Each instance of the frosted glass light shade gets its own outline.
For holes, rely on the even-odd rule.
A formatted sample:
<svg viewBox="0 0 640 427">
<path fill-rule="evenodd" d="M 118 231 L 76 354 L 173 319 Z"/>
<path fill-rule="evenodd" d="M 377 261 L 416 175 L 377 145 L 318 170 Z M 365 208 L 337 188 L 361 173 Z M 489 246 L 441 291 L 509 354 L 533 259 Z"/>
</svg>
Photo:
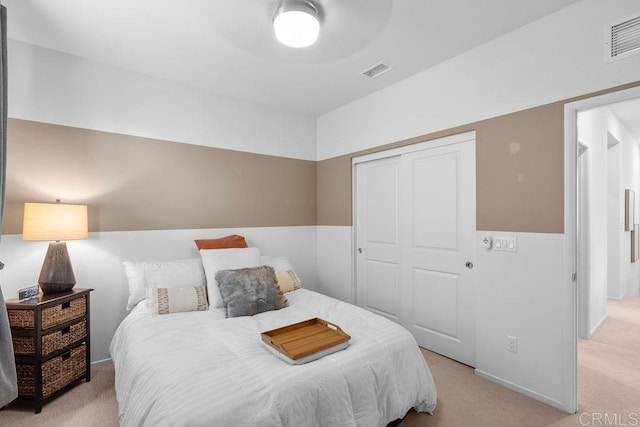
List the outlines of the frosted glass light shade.
<svg viewBox="0 0 640 427">
<path fill-rule="evenodd" d="M 276 37 L 280 42 L 290 47 L 299 48 L 310 46 L 317 40 L 319 34 L 320 24 L 317 10 L 311 2 L 307 1 L 301 1 L 292 0 L 284 2 L 277 12 L 273 22 L 274 29 Z"/>
<path fill-rule="evenodd" d="M 23 232 L 22 236 L 23 240 L 44 240 L 49 241 L 87 239 L 88 235 L 87 206 L 83 205 L 35 203 L 25 203 L 24 207 L 23 228 Z"/>
</svg>

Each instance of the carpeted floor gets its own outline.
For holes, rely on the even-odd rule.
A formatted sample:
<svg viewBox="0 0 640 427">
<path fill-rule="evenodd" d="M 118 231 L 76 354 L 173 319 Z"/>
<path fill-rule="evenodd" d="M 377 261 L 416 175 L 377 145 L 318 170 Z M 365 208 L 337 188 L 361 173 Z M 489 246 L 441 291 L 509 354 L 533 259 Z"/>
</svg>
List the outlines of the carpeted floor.
<svg viewBox="0 0 640 427">
<path fill-rule="evenodd" d="M 640 426 L 640 298 L 628 298 L 621 301 L 609 301 L 608 306 L 608 318 L 590 340 L 579 340 L 578 361 L 578 391 L 579 413 L 570 415 L 500 386 L 474 375 L 472 368 L 451 361 L 433 353 L 422 350 L 432 371 L 438 391 L 438 405 L 433 416 L 410 412 L 401 425 L 405 427 L 416 426 L 550 426 L 558 427 L 579 426 Z"/>
<path fill-rule="evenodd" d="M 14 403 L 0 411 L 0 426 L 23 427 L 55 426 L 76 427 L 118 427 L 118 416 L 114 385 L 114 368 L 112 363 L 92 366 L 92 374 L 90 383 L 82 382 L 63 395 L 46 404 L 40 414 L 34 414 L 33 409 L 23 405 L 18 406 Z"/>
<path fill-rule="evenodd" d="M 429 426 L 480 426 L 550 426 L 557 427 L 580 426 L 640 426 L 640 298 L 609 302 L 609 318 L 590 341 L 579 341 L 579 391 L 580 413 L 570 415 L 500 386 L 473 374 L 473 369 L 426 350 L 422 351 L 432 371 L 438 390 L 438 404 L 434 415 L 422 414 L 411 411 L 401 423 L 402 427 Z M 113 364 L 93 366 L 91 382 L 81 384 L 62 396 L 45 405 L 41 414 L 36 415 L 28 408 L 11 405 L 0 412 L 0 426 L 118 426 L 117 405 L 113 386 L 114 376 Z"/>
</svg>

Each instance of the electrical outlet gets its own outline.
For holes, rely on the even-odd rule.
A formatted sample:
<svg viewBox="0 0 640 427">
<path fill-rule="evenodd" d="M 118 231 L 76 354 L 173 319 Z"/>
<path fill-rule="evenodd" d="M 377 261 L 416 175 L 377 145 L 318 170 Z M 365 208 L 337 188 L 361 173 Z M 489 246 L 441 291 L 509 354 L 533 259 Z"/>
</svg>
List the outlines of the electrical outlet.
<svg viewBox="0 0 640 427">
<path fill-rule="evenodd" d="M 507 351 L 514 352 L 512 353 L 517 353 L 518 351 L 518 341 L 517 337 L 509 336 L 507 336 Z"/>
</svg>

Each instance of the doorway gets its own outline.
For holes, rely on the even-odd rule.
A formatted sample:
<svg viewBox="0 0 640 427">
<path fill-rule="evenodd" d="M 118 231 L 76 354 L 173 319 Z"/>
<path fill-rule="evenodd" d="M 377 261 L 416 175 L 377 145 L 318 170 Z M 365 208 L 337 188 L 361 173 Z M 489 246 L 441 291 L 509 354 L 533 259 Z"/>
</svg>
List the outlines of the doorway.
<svg viewBox="0 0 640 427">
<path fill-rule="evenodd" d="M 623 233 L 617 243 L 615 237 L 621 224 L 607 223 L 601 224 L 601 231 L 607 244 L 610 239 L 614 249 L 612 258 L 605 252 L 605 259 L 603 263 L 606 273 L 599 272 L 599 280 L 593 274 L 585 273 L 589 261 L 594 256 L 585 252 L 585 242 L 596 237 L 590 231 L 585 232 L 585 228 L 588 223 L 580 209 L 586 198 L 593 197 L 593 189 L 584 188 L 598 182 L 592 179 L 585 185 L 585 181 L 580 179 L 585 172 L 585 159 L 595 157 L 590 144 L 588 150 L 579 150 L 578 116 L 582 113 L 591 112 L 600 107 L 615 105 L 640 99 L 640 87 L 570 103 L 565 106 L 565 262 L 566 280 L 564 288 L 566 312 L 566 335 L 565 350 L 567 366 L 565 382 L 567 386 L 566 407 L 569 412 L 576 412 L 578 407 L 578 373 L 577 369 L 578 337 L 593 334 L 606 318 L 607 298 L 611 296 L 612 289 L 617 289 L 620 296 L 624 288 L 632 295 L 640 293 L 640 272 L 632 277 L 623 269 L 631 264 L 631 260 L 626 258 L 625 254 L 630 255 L 630 232 L 627 238 Z M 640 186 L 640 172 L 631 178 L 629 175 L 620 177 L 617 193 L 609 198 L 606 192 L 613 190 L 605 184 L 605 195 L 603 203 L 609 207 L 616 205 L 613 210 L 616 222 L 620 223 L 619 218 L 621 210 L 616 215 L 615 208 L 620 209 L 620 188 L 632 185 Z M 611 139 L 611 133 L 601 132 L 600 136 L 604 143 L 605 157 L 608 151 L 613 154 L 620 147 L 617 140 Z M 610 159 L 604 159 L 609 169 L 616 168 L 616 157 L 612 155 Z M 613 272 L 621 275 L 622 279 L 609 276 L 608 271 L 610 264 Z M 628 160 L 630 154 L 620 154 L 620 161 Z M 594 245 L 587 244 L 588 250 L 593 250 Z M 619 250 L 617 260 L 612 259 Z M 605 181 L 612 181 L 607 174 Z M 590 164 L 587 174 L 592 172 Z M 593 216 L 593 212 L 586 215 Z"/>
</svg>

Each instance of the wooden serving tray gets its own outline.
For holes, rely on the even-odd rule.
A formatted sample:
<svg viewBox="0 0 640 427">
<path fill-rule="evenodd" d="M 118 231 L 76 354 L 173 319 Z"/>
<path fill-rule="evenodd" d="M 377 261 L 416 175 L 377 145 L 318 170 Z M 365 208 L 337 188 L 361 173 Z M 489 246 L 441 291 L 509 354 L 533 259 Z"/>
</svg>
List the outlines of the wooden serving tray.
<svg viewBox="0 0 640 427">
<path fill-rule="evenodd" d="M 269 349 L 289 363 L 300 364 L 315 360 L 326 355 L 346 348 L 351 337 L 338 326 L 319 318 L 315 318 L 261 333 L 262 339 Z"/>
</svg>

